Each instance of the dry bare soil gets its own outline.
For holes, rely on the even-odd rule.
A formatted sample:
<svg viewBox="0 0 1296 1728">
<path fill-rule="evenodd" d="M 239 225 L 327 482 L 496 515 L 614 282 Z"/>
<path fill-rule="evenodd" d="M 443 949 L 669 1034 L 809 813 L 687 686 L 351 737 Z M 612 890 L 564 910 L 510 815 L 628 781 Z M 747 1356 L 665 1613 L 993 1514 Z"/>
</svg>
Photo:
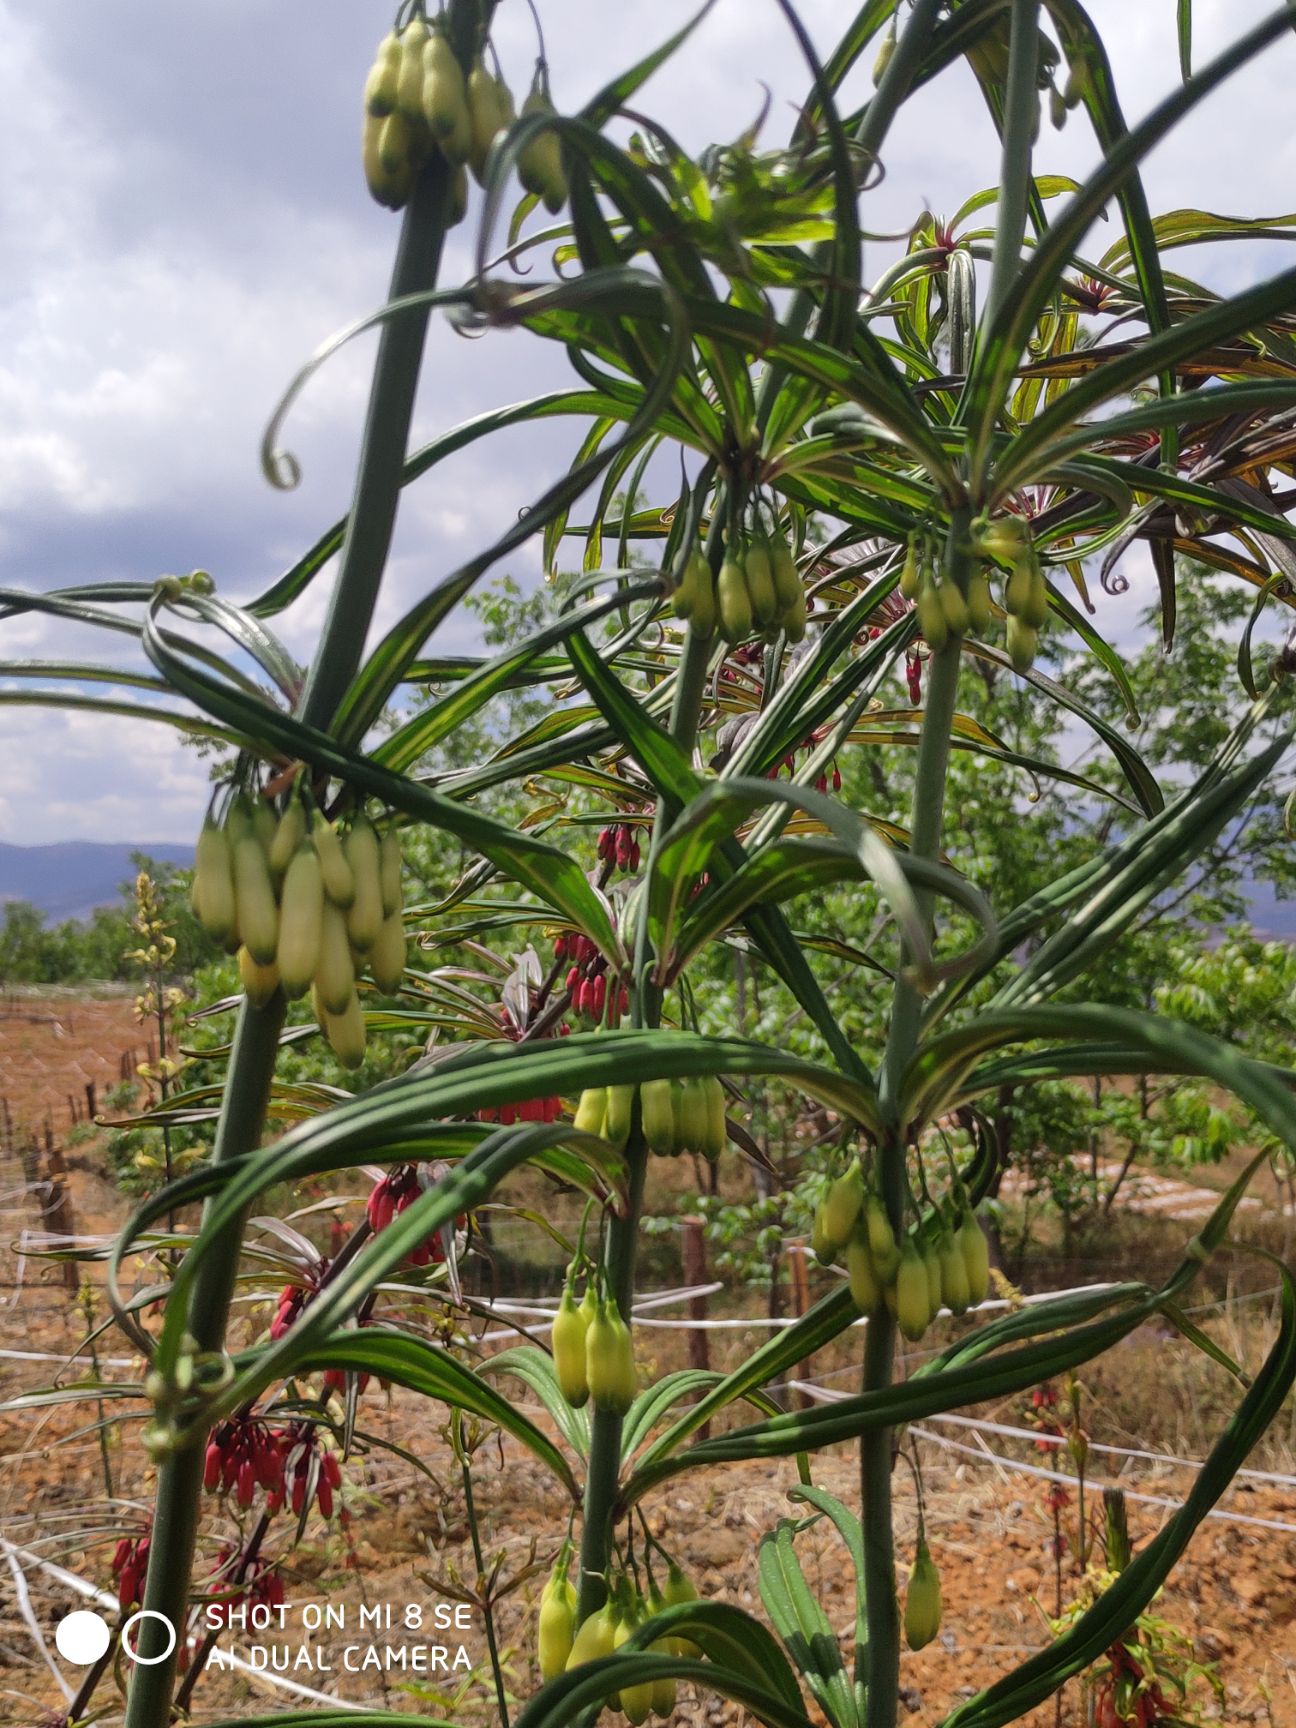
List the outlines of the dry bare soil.
<svg viewBox="0 0 1296 1728">
<path fill-rule="evenodd" d="M 406 1606 L 448 1603 L 477 1580 L 463 1482 L 441 1426 L 443 1412 L 375 1386 L 361 1402 L 362 1443 L 346 1467 L 346 1524 L 311 1519 L 301 1545 L 289 1553 L 292 1519 L 281 1518 L 267 1552 L 283 1555 L 289 1605 L 284 1629 L 235 1635 L 231 1646 L 246 1658 L 257 1645 L 294 1664 L 289 1677 L 321 1694 L 484 1727 L 499 1720 L 479 1610 L 456 1636 L 404 1625 Z M 920 1437 L 930 1543 L 942 1575 L 946 1620 L 937 1642 L 902 1663 L 907 1728 L 938 1723 L 950 1708 L 1042 1647 L 1057 1584 L 1044 1482 L 1011 1467 L 1052 1463 L 1026 1440 L 947 1429 L 944 1438 L 972 1444 L 979 1457 L 966 1457 Z M 0 1535 L 23 1551 L 27 1601 L 0 1569 L 0 1723 L 35 1724 L 60 1696 L 31 1629 L 53 1649 L 52 1627 L 81 1600 L 66 1581 L 32 1564 L 32 1555 L 106 1588 L 119 1533 L 143 1531 L 151 1494 L 132 1415 L 109 1426 L 106 1461 L 89 1403 L 0 1416 Z M 1155 1612 L 1191 1637 L 1196 1658 L 1215 1663 L 1225 1700 L 1198 1695 L 1212 1721 L 1296 1725 L 1296 1494 L 1289 1482 L 1241 1481 L 1222 1505 L 1227 1516 L 1204 1524 Z M 759 1539 L 783 1517 L 800 1517 L 792 1461 L 726 1466 L 668 1484 L 646 1505 L 652 1533 L 687 1565 L 702 1593 L 761 1612 L 756 1577 Z M 496 1612 L 512 1712 L 533 1688 L 533 1607 L 568 1510 L 552 1481 L 518 1446 L 489 1439 L 476 1457 L 472 1480 L 485 1561 L 520 1581 Z M 1195 1455 L 1230 1395 L 1221 1373 L 1147 1330 L 1087 1379 L 1093 1439 Z M 29 1260 L 20 1291 L 11 1254 L 0 1251 L 0 1398 L 52 1381 L 84 1332 L 52 1269 Z M 44 1082 L 55 1105 L 77 1074 L 96 1062 L 115 1080 L 118 1052 L 139 1039 L 126 1002 L 73 1007 L 67 1061 L 36 1068 L 49 1054 L 39 1035 L 0 1025 L 0 1086 L 39 1113 Z M 1118 1479 L 1134 1494 L 1129 1509 L 1136 1548 L 1152 1536 L 1194 1479 L 1189 1470 L 1094 1455 L 1090 1507 L 1102 1483 Z M 805 1573 L 844 1644 L 854 1625 L 854 1592 L 842 1545 L 823 1523 L 797 1537 Z M 210 1672 L 194 1696 L 194 1723 L 289 1708 L 295 1697 L 254 1675 Z M 73 1198 L 88 1225 L 110 1229 L 126 1206 L 105 1176 L 101 1151 L 86 1146 L 70 1159 Z M 645 1378 L 683 1364 L 683 1332 L 639 1331 Z M 207 1572 L 234 1528 L 235 1509 L 209 1496 L 197 1571 Z M 815 1480 L 857 1506 L 858 1490 L 848 1447 L 818 1459 Z M 911 1474 L 897 1470 L 901 1581 L 913 1551 L 917 1512 Z M 733 1705 L 682 1694 L 674 1722 L 728 1724 L 746 1719 Z M 414 1673 L 401 1665 L 417 1647 L 453 1654 L 462 1642 L 472 1671 Z M 1230 1318 L 1227 1342 L 1258 1361 L 1265 1333 Z M 817 1366 L 847 1384 L 859 1346 L 849 1339 Z M 717 1366 L 737 1360 L 759 1333 L 727 1332 Z M 370 1648 L 392 1652 L 393 1667 L 347 1672 Z M 1282 1474 L 1292 1469 L 1282 1434 L 1260 1461 Z M 9 1194 L 3 1223 L 6 1243 L 21 1226 L 23 1202 Z M 1022 1400 L 982 1411 L 988 1419 L 1018 1426 Z M 306 1618 L 327 1604 L 345 1624 L 315 1632 Z M 1080 1727 L 1079 1692 L 1070 1688 L 1059 1720 Z M 105 1379 L 130 1380 L 133 1369 L 104 1361 Z M 1058 1721 L 1052 1702 L 1029 1719 L 1040 1728 Z M 1158 1433 L 1147 1432 L 1149 1408 L 1165 1411 Z M 11 1071 L 15 1050 L 34 1066 Z M 264 1325 L 268 1311 L 252 1311 L 248 1326 Z"/>
</svg>

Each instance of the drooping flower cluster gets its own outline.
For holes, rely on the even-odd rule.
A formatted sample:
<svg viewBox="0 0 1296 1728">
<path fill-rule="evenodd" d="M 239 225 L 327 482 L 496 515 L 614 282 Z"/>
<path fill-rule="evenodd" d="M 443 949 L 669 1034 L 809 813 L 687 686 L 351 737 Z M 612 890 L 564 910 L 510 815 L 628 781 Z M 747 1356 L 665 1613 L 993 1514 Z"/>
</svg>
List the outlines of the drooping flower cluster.
<svg viewBox="0 0 1296 1728">
<path fill-rule="evenodd" d="M 245 1509 L 252 1505 L 258 1487 L 267 1493 L 267 1509 L 273 1510 L 282 1504 L 287 1433 L 258 1418 L 235 1417 L 217 1424 L 213 1430 L 207 1446 L 204 1465 L 204 1486 L 209 1491 L 233 1492 L 236 1504 Z"/>
</svg>

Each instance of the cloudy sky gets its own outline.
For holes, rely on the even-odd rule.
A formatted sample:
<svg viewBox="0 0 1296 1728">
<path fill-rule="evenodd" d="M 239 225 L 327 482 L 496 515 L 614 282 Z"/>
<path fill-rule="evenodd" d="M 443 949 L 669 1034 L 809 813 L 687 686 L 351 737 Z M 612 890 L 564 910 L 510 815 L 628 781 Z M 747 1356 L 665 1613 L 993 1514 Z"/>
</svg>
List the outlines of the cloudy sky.
<svg viewBox="0 0 1296 1728">
<path fill-rule="evenodd" d="M 398 224 L 368 199 L 357 164 L 359 89 L 392 0 L 316 0 L 308 9 L 248 0 L 140 0 L 87 12 L 34 0 L 0 0 L 0 244 L 0 584 L 38 588 L 207 568 L 232 599 L 257 593 L 346 507 L 372 352 L 370 338 L 357 342 L 314 379 L 289 422 L 287 441 L 304 467 L 294 493 L 272 492 L 260 475 L 257 450 L 265 420 L 299 363 L 331 332 L 382 302 Z M 0 841 L 191 839 L 206 799 L 204 766 L 161 725 L 0 705 Z M 1284 40 L 1156 153 L 1146 173 L 1153 212 L 1190 204 L 1247 216 L 1283 214 L 1296 199 L 1296 136 L 1289 123 L 1296 40 Z M 766 82 L 775 97 L 764 140 L 782 141 L 804 82 L 778 8 L 761 0 L 723 0 L 641 100 L 691 149 L 732 137 L 754 117 Z M 571 434 L 554 430 L 479 446 L 406 495 L 378 627 L 484 541 L 568 462 Z M 924 206 L 946 213 L 997 178 L 994 143 L 969 74 L 957 67 L 907 110 L 890 138 L 884 183 L 863 202 L 863 223 L 878 235 L 907 228 Z M 557 354 L 517 333 L 468 343 L 439 322 L 429 342 L 415 440 L 483 410 L 571 380 Z M 556 102 L 572 108 L 690 15 L 695 0 L 541 0 Z M 1128 117 L 1137 118 L 1175 82 L 1174 0 L 1090 0 L 1108 40 Z M 0 622 L 0 658 L 121 658 L 122 647 L 31 617 Z M 534 56 L 533 30 L 524 0 L 501 0 L 494 39 L 513 87 L 525 89 Z M 1270 8 L 1253 0 L 1197 0 L 1199 60 Z M 1235 287 L 1283 263 L 1279 246 L 1238 245 L 1211 265 L 1214 286 Z M 1040 168 L 1082 174 L 1095 158 L 1082 124 L 1074 119 L 1060 137 L 1045 128 Z M 280 625 L 291 650 L 308 660 L 327 594 L 321 581 Z M 855 9 L 843 0 L 802 0 L 801 14 L 822 47 Z M 1121 600 L 1099 597 L 1107 634 L 1127 633 L 1143 586 Z M 450 244 L 443 281 L 465 275 L 467 230 Z M 881 274 L 895 247 L 881 240 L 869 246 L 867 275 Z M 525 550 L 507 568 L 533 581 L 539 561 Z M 451 623 L 439 646 L 463 649 L 470 639 Z"/>
</svg>

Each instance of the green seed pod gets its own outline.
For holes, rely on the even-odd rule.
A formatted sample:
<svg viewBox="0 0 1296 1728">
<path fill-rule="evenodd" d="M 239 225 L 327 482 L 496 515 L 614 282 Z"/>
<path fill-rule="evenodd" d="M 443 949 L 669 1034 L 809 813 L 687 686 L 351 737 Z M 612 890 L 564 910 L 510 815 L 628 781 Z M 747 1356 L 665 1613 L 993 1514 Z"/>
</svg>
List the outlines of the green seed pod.
<svg viewBox="0 0 1296 1728">
<path fill-rule="evenodd" d="M 698 1593 L 690 1578 L 680 1569 L 677 1563 L 672 1561 L 665 1587 L 662 1592 L 662 1601 L 668 1607 L 699 1600 Z M 699 1659 L 702 1654 L 700 1647 L 692 1640 L 680 1637 L 675 1640 L 681 1654 Z"/>
<path fill-rule="evenodd" d="M 672 1088 L 670 1080 L 645 1081 L 640 1088 L 641 1122 L 645 1140 L 650 1150 L 658 1155 L 669 1156 L 675 1152 L 675 1126 Z"/>
<path fill-rule="evenodd" d="M 208 816 L 197 841 L 191 896 L 194 909 L 207 933 L 222 945 L 234 938 L 237 927 L 236 901 L 234 889 L 231 848 L 225 831 Z"/>
<path fill-rule="evenodd" d="M 692 555 L 690 561 L 694 567 L 694 577 L 693 606 L 689 621 L 691 629 L 700 640 L 707 641 L 715 634 L 717 615 L 716 585 L 705 556 L 699 551 Z"/>
<path fill-rule="evenodd" d="M 645 1722 L 652 1709 L 654 1688 L 652 1682 L 641 1682 L 621 1689 L 619 1696 L 619 1708 L 636 1728 Z M 614 1630 L 614 1651 L 622 1646 L 630 1637 L 642 1620 L 642 1607 L 635 1601 L 626 1607 Z"/>
<path fill-rule="evenodd" d="M 468 176 L 466 168 L 461 164 L 455 164 L 452 168 L 449 185 L 447 219 L 448 226 L 457 226 L 464 218 L 467 212 L 469 195 Z"/>
<path fill-rule="evenodd" d="M 702 1150 L 710 1161 L 715 1162 L 725 1150 L 728 1137 L 726 1114 L 726 1102 L 724 1088 L 718 1077 L 711 1076 L 705 1083 L 707 1112 L 706 1135 Z"/>
<path fill-rule="evenodd" d="M 348 939 L 345 914 L 330 901 L 325 900 L 322 910 L 319 956 L 314 976 L 314 983 L 327 1014 L 334 1015 L 344 1013 L 354 990 L 354 968 Z"/>
<path fill-rule="evenodd" d="M 347 915 L 348 937 L 353 947 L 361 954 L 367 954 L 377 939 L 384 917 L 378 836 L 363 810 L 357 816 L 344 841 L 344 853 L 353 875 L 356 891 Z"/>
<path fill-rule="evenodd" d="M 272 875 L 277 887 L 282 882 L 306 835 L 307 824 L 305 811 L 299 799 L 294 797 L 279 817 L 269 846 L 269 862 Z"/>
<path fill-rule="evenodd" d="M 954 1314 L 960 1316 L 966 1312 L 970 1304 L 970 1292 L 966 1266 L 962 1249 L 948 1229 L 943 1229 L 939 1239 L 942 1296 L 944 1304 Z"/>
<path fill-rule="evenodd" d="M 901 1332 L 911 1342 L 919 1341 L 925 1332 L 931 1317 L 929 1305 L 926 1267 L 922 1257 L 911 1240 L 907 1240 L 901 1252 L 899 1267 L 896 1276 L 896 1316 Z"/>
<path fill-rule="evenodd" d="M 698 585 L 698 575 L 696 553 L 691 553 L 685 560 L 675 576 L 670 598 L 673 613 L 677 618 L 687 619 L 691 616 L 695 603 Z"/>
<path fill-rule="evenodd" d="M 827 1235 L 837 1249 L 843 1249 L 851 1239 L 863 1205 L 865 1192 L 863 1174 L 857 1160 L 844 1173 L 833 1181 L 824 1200 L 824 1225 Z"/>
<path fill-rule="evenodd" d="M 1034 559 L 1028 548 L 1019 556 L 1010 573 L 1004 588 L 1004 609 L 1012 616 L 1024 619 L 1030 603 L 1034 569 Z"/>
<path fill-rule="evenodd" d="M 502 124 L 502 116 L 499 87 L 482 60 L 478 59 L 470 71 L 466 83 L 466 96 L 471 129 L 471 147 L 468 160 L 474 176 L 480 185 L 484 183 L 484 169 L 491 145 Z"/>
<path fill-rule="evenodd" d="M 586 1376 L 590 1396 L 595 1408 L 623 1415 L 634 1401 L 637 1382 L 631 1337 L 615 1301 L 598 1301 L 586 1335 Z"/>
<path fill-rule="evenodd" d="M 231 848 L 244 838 L 254 835 L 252 801 L 246 793 L 240 793 L 231 802 L 226 818 L 226 830 Z"/>
<path fill-rule="evenodd" d="M 544 147 L 551 134 L 539 131 L 519 153 L 517 165 L 520 182 L 526 191 L 538 197 L 544 196 L 549 183 L 549 158 Z M 549 114 L 553 112 L 552 105 L 537 84 L 532 87 L 522 106 L 522 118 L 535 114 Z"/>
<path fill-rule="evenodd" d="M 252 830 L 265 851 L 268 864 L 270 851 L 277 827 L 277 818 L 273 806 L 263 797 L 258 796 L 254 801 L 252 812 Z"/>
<path fill-rule="evenodd" d="M 942 1307 L 943 1294 L 941 1264 L 938 1243 L 933 1237 L 929 1236 L 919 1245 L 927 1276 L 929 1315 L 934 1319 Z"/>
<path fill-rule="evenodd" d="M 1031 577 L 1026 603 L 1021 612 L 1022 621 L 1038 631 L 1048 619 L 1048 593 L 1047 582 L 1041 567 L 1035 562 L 1031 571 Z"/>
<path fill-rule="evenodd" d="M 1014 669 L 1021 674 L 1028 671 L 1033 664 L 1037 648 L 1038 632 L 1015 616 L 1009 616 L 1007 628 L 1007 648 Z"/>
<path fill-rule="evenodd" d="M 402 913 L 398 910 L 382 921 L 378 935 L 368 955 L 369 967 L 377 988 L 385 995 L 397 995 L 402 988 L 407 958 L 407 944 Z"/>
<path fill-rule="evenodd" d="M 413 169 L 407 161 L 394 170 L 389 170 L 384 163 L 381 151 L 386 120 L 366 116 L 362 134 L 362 164 L 368 188 L 374 200 L 390 210 L 398 210 L 407 202 L 413 187 Z"/>
<path fill-rule="evenodd" d="M 797 596 L 792 605 L 784 612 L 781 620 L 783 629 L 789 642 L 795 645 L 805 639 L 808 609 L 804 588 L 798 586 Z"/>
<path fill-rule="evenodd" d="M 811 1249 L 822 1266 L 829 1266 L 836 1260 L 837 1250 L 836 1244 L 827 1232 L 825 1217 L 825 1208 L 822 1203 L 816 1207 L 811 1230 Z"/>
<path fill-rule="evenodd" d="M 411 169 L 413 160 L 413 138 L 409 123 L 397 108 L 381 122 L 381 129 L 378 136 L 378 158 L 384 174 L 390 178 L 396 178 Z"/>
<path fill-rule="evenodd" d="M 970 622 L 969 608 L 961 592 L 952 580 L 942 580 L 937 590 L 939 600 L 950 635 L 959 637 L 965 634 Z"/>
<path fill-rule="evenodd" d="M 586 1362 L 588 1318 L 574 1300 L 570 1283 L 564 1289 L 552 1326 L 551 1339 L 555 1371 L 565 1401 L 574 1408 L 583 1407 L 589 1396 Z"/>
<path fill-rule="evenodd" d="M 728 553 L 721 566 L 717 580 L 717 599 L 721 631 L 728 642 L 735 645 L 747 639 L 752 633 L 752 607 L 745 580 L 743 566 L 732 553 Z"/>
<path fill-rule="evenodd" d="M 937 589 L 930 580 L 925 580 L 918 593 L 916 607 L 920 631 L 933 652 L 938 652 L 944 647 L 949 635 L 949 629 Z"/>
<path fill-rule="evenodd" d="M 396 105 L 401 58 L 400 39 L 393 30 L 380 44 L 366 82 L 364 95 L 365 111 L 368 116 L 382 119 L 391 113 Z"/>
<path fill-rule="evenodd" d="M 248 832 L 233 846 L 233 876 L 238 928 L 243 944 L 259 965 L 267 966 L 275 960 L 278 936 L 278 912 L 266 853 L 254 832 Z"/>
<path fill-rule="evenodd" d="M 403 908 L 402 865 L 402 854 L 399 830 L 394 826 L 389 826 L 383 833 L 380 844 L 380 883 L 383 915 L 389 918 Z"/>
<path fill-rule="evenodd" d="M 708 1122 L 709 1116 L 706 1084 L 704 1078 L 694 1077 L 681 1082 L 676 1096 L 677 1151 L 705 1155 L 708 1138 Z"/>
<path fill-rule="evenodd" d="M 406 27 L 400 39 L 400 57 L 396 104 L 397 109 L 414 131 L 426 126 L 423 97 L 424 77 L 424 50 L 429 40 L 429 33 L 426 23 L 416 16 Z"/>
<path fill-rule="evenodd" d="M 629 1138 L 631 1128 L 635 1088 L 629 1085 L 609 1086 L 606 1090 L 606 1113 L 602 1131 L 605 1138 L 619 1150 L 624 1150 Z"/>
<path fill-rule="evenodd" d="M 979 634 L 984 634 L 991 624 L 992 612 L 989 582 L 983 571 L 977 568 L 969 578 L 967 605 L 971 627 Z"/>
<path fill-rule="evenodd" d="M 358 1068 L 364 1060 L 366 1041 L 365 1023 L 358 996 L 353 988 L 342 1014 L 336 1014 L 326 1010 L 323 1017 L 323 1030 L 334 1053 L 343 1066 L 350 1070 Z"/>
<path fill-rule="evenodd" d="M 569 1671 L 585 1663 L 613 1654 L 615 1629 L 612 1606 L 609 1601 L 582 1623 L 576 1633 L 565 1667 Z"/>
<path fill-rule="evenodd" d="M 351 906 L 355 896 L 355 879 L 335 826 L 320 821 L 312 827 L 311 838 L 319 857 L 324 891 L 328 899 L 333 905 L 345 910 Z"/>
<path fill-rule="evenodd" d="M 904 1608 L 904 1626 L 906 1641 L 911 1651 L 920 1650 L 934 1639 L 939 1631 L 942 1617 L 941 1591 L 939 1573 L 931 1557 L 924 1537 L 920 1535 L 914 1567 L 911 1572 Z"/>
<path fill-rule="evenodd" d="M 276 965 L 262 966 L 253 958 L 247 948 L 241 946 L 238 952 L 238 962 L 241 982 L 245 993 L 254 1006 L 263 1007 L 271 999 L 279 985 L 279 974 Z"/>
<path fill-rule="evenodd" d="M 542 1591 L 539 1607 L 537 1634 L 537 1651 L 542 1680 L 547 1683 L 564 1672 L 573 1647 L 576 1628 L 577 1597 L 568 1575 L 568 1549 L 565 1545 Z"/>
<path fill-rule="evenodd" d="M 881 1306 L 883 1298 L 881 1282 L 878 1278 L 866 1237 L 862 1231 L 856 1230 L 846 1248 L 846 1265 L 851 1295 L 862 1314 L 871 1315 Z"/>
<path fill-rule="evenodd" d="M 283 881 L 277 953 L 277 961 L 283 990 L 291 1000 L 304 995 L 319 966 L 324 908 L 324 898 L 320 862 L 315 849 L 308 844 L 301 844 L 291 862 Z"/>
<path fill-rule="evenodd" d="M 922 569 L 916 542 L 911 540 L 908 545 L 899 580 L 899 591 L 902 597 L 912 602 L 916 600 L 922 584 Z"/>
<path fill-rule="evenodd" d="M 980 532 L 977 542 L 977 550 L 981 556 L 1010 567 L 1014 566 L 1021 556 L 1026 540 L 1026 527 L 1022 519 L 1015 516 L 1005 516 L 987 523 Z"/>
<path fill-rule="evenodd" d="M 652 1711 L 664 1720 L 668 1719 L 675 1709 L 677 1700 L 677 1683 L 674 1677 L 667 1676 L 654 1682 L 651 1689 L 652 1703 Z M 672 1655 L 676 1653 L 674 1648 L 676 1641 L 672 1639 L 656 1639 L 649 1647 L 650 1651 L 657 1654 Z"/>
<path fill-rule="evenodd" d="M 880 1197 L 876 1193 L 865 1196 L 863 1216 L 870 1249 L 878 1276 L 885 1287 L 895 1278 L 899 1263 L 899 1252 L 886 1209 Z"/>
<path fill-rule="evenodd" d="M 967 1280 L 970 1306 L 978 1306 L 985 1301 L 989 1290 L 989 1247 L 982 1229 L 974 1214 L 969 1211 L 964 1213 L 956 1233 L 956 1241 L 963 1257 Z"/>
<path fill-rule="evenodd" d="M 766 545 L 779 613 L 784 616 L 799 605 L 804 606 L 804 586 L 789 544 L 782 534 L 775 534 Z"/>
<path fill-rule="evenodd" d="M 774 623 L 779 610 L 768 551 L 764 539 L 753 539 L 747 546 L 743 562 L 743 571 L 753 619 L 758 628 L 765 629 Z"/>
<path fill-rule="evenodd" d="M 605 1088 L 598 1087 L 584 1090 L 580 1097 L 574 1119 L 574 1126 L 579 1131 L 596 1135 L 602 1135 L 605 1121 L 607 1096 Z"/>
<path fill-rule="evenodd" d="M 451 163 L 462 164 L 467 160 L 472 148 L 472 132 L 463 72 L 447 38 L 440 30 L 434 30 L 425 44 L 423 54 L 423 116 L 432 136 Z"/>
</svg>

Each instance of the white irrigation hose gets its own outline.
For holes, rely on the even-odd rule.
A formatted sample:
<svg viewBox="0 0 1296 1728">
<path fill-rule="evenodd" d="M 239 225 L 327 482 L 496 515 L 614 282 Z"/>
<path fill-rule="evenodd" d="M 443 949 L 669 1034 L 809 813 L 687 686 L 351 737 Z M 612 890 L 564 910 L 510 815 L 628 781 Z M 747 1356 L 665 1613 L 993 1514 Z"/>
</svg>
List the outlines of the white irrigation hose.
<svg viewBox="0 0 1296 1728">
<path fill-rule="evenodd" d="M 993 1452 L 983 1443 L 981 1447 L 969 1446 L 912 1423 L 908 1431 L 942 1448 L 984 1463 L 994 1463 L 1003 1470 L 1075 1488 L 1076 1476 L 1020 1462 Z M 1226 1523 L 1253 1526 L 1296 1535 L 1296 1525 L 1212 1508 L 1205 1517 Z M 833 1404 L 853 1395 L 832 1390 L 809 1381 L 794 1380 L 787 1383 L 788 1387 L 822 1403 Z M 1173 1499 L 1121 1488 L 1127 1499 L 1176 1511 L 1181 1509 L 1183 1503 Z M 1096 1490 L 1108 1485 L 1091 1478 L 1090 1483 Z M 980 1423 L 969 1423 L 978 1428 Z"/>
</svg>

